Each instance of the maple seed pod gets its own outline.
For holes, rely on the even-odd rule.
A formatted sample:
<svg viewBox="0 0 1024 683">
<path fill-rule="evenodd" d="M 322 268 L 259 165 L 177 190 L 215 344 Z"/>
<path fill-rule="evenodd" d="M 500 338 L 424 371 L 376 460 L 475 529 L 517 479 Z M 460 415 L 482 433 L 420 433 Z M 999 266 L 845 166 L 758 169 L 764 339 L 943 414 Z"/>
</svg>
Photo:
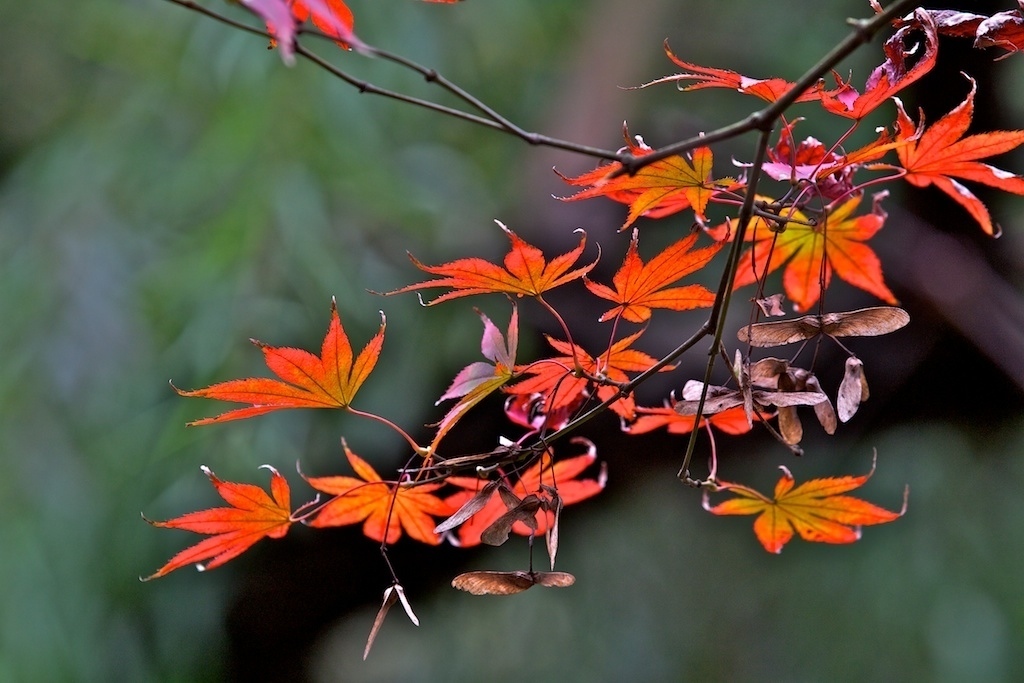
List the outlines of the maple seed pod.
<svg viewBox="0 0 1024 683">
<path fill-rule="evenodd" d="M 795 319 L 751 324 L 738 329 L 737 336 L 740 341 L 756 347 L 769 347 L 783 345 L 808 340 L 820 334 L 835 337 L 864 336 L 877 336 L 896 331 L 909 323 L 909 314 L 901 308 L 888 306 L 859 309 L 852 311 L 803 316 Z"/>
<path fill-rule="evenodd" d="M 550 587 L 567 587 L 575 584 L 575 576 L 566 572 L 525 571 L 518 570 L 505 572 L 499 571 L 476 571 L 464 573 L 457 576 L 452 580 L 452 586 L 475 595 L 508 595 L 518 593 L 528 589 L 535 585 Z"/>
<path fill-rule="evenodd" d="M 840 385 L 837 397 L 838 418 L 844 423 L 850 420 L 857 411 L 861 402 L 869 397 L 868 385 L 864 376 L 862 361 L 855 356 L 851 356 L 846 360 L 844 377 Z"/>
</svg>

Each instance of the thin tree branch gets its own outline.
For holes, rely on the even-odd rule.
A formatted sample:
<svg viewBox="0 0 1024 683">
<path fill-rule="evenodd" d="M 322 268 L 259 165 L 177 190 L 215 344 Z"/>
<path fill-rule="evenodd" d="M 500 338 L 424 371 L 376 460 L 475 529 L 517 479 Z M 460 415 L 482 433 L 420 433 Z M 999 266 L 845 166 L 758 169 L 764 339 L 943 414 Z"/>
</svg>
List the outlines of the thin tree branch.
<svg viewBox="0 0 1024 683">
<path fill-rule="evenodd" d="M 709 319 L 707 324 L 714 328 L 714 336 L 709 352 L 709 358 L 705 373 L 702 391 L 697 408 L 694 428 L 690 433 L 683 462 L 677 475 L 679 479 L 687 483 L 692 483 L 688 471 L 699 431 L 697 427 L 702 416 L 712 373 L 718 357 L 718 351 L 721 346 L 724 327 L 745 235 L 753 216 L 756 193 L 756 189 L 762 174 L 761 168 L 767 154 L 771 129 L 762 130 L 758 137 L 748 190 L 738 217 L 736 233 L 733 237 L 726 268 L 723 273 Z"/>
<path fill-rule="evenodd" d="M 488 105 L 436 71 L 394 53 L 366 44 L 361 45 L 361 52 L 379 57 L 422 75 L 427 82 L 437 85 L 485 115 L 479 116 L 464 111 L 385 89 L 352 76 L 296 42 L 294 51 L 364 93 L 380 95 L 518 137 L 531 145 L 551 147 L 587 156 L 618 161 L 623 167 L 613 175 L 632 174 L 655 162 L 699 147 L 734 138 L 748 132 L 772 127 L 777 119 L 804 93 L 812 87 L 843 59 L 874 37 L 879 30 L 913 4 L 914 0 L 896 0 L 888 9 L 868 20 L 849 20 L 854 30 L 797 81 L 792 88 L 775 102 L 739 121 L 698 136 L 685 139 L 641 156 L 581 144 L 528 131 L 515 124 Z M 167 0 L 238 29 L 268 38 L 273 38 L 266 31 L 229 18 L 190 0 Z M 304 34 L 330 39 L 331 37 L 316 31 L 304 30 Z"/>
<path fill-rule="evenodd" d="M 781 115 L 841 61 L 861 46 L 867 43 L 886 25 L 914 4 L 918 0 L 896 0 L 888 9 L 870 19 L 862 20 L 847 20 L 855 29 L 795 82 L 793 87 L 771 104 L 740 121 L 704 134 L 674 143 L 642 156 L 624 160 L 620 158 L 623 168 L 619 173 L 633 175 L 642 168 L 665 158 L 693 150 L 698 147 L 733 138 L 750 131 L 770 128 Z"/>
</svg>

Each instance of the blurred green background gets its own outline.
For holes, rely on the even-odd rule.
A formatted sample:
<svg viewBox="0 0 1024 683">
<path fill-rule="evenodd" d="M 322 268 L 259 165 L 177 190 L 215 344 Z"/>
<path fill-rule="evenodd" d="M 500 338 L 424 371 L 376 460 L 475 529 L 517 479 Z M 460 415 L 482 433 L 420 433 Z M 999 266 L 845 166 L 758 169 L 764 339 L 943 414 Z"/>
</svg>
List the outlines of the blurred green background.
<svg viewBox="0 0 1024 683">
<path fill-rule="evenodd" d="M 911 512 L 849 547 L 819 547 L 795 541 L 777 558 L 759 549 L 747 519 L 712 519 L 674 478 L 682 441 L 616 438 L 611 422 L 600 452 L 612 465 L 606 498 L 568 510 L 558 562 L 579 578 L 572 590 L 535 590 L 512 599 L 476 599 L 446 587 L 455 567 L 515 568 L 524 564 L 522 545 L 490 551 L 414 555 L 399 573 L 424 575 L 412 593 L 421 629 L 392 614 L 366 664 L 359 656 L 385 578 L 372 542 L 299 529 L 208 575 L 183 570 L 151 584 L 138 582 L 195 537 L 149 528 L 138 515 L 164 519 L 217 503 L 200 464 L 226 479 L 266 483 L 258 465 L 273 463 L 293 482 L 296 503 L 308 495 L 291 463 L 318 474 L 342 470 L 339 435 L 381 467 L 404 457 L 400 440 L 377 425 L 330 414 L 287 414 L 191 431 L 183 425 L 220 407 L 177 397 L 166 382 L 191 388 L 266 371 L 248 338 L 316 349 L 325 330 L 332 295 L 356 346 L 375 332 L 380 308 L 389 316 L 384 359 L 360 395 L 359 408 L 381 412 L 413 430 L 441 414 L 431 405 L 456 371 L 478 357 L 480 325 L 468 301 L 423 310 L 412 296 L 383 299 L 372 294 L 418 280 L 405 250 L 431 264 L 464 255 L 501 256 L 506 245 L 493 218 L 552 251 L 571 245 L 576 226 L 606 245 L 606 270 L 619 262 L 623 208 L 605 203 L 561 204 L 549 196 L 567 192 L 550 168 L 576 174 L 594 164 L 358 92 L 304 63 L 288 70 L 263 43 L 162 0 L 96 0 L 67 7 L 0 0 L 0 457 L 0 681 L 402 680 L 879 680 L 1004 681 L 1024 679 L 1024 601 L 1019 579 L 1024 538 L 1022 242 L 1024 206 L 1017 197 L 990 202 L 1007 235 L 992 245 L 943 197 L 920 192 L 918 217 L 895 211 L 878 247 L 892 259 L 886 275 L 916 321 L 898 343 L 857 346 L 877 392 L 862 415 L 833 440 L 810 438 L 807 458 L 796 461 L 761 439 L 740 440 L 724 472 L 767 489 L 782 461 L 800 478 L 866 470 L 877 447 L 880 467 L 864 496 L 893 509 L 910 483 Z M 749 114 L 751 101 L 727 92 L 681 95 L 670 87 L 641 92 L 620 90 L 674 71 L 660 50 L 665 37 L 685 59 L 758 76 L 796 76 L 845 34 L 843 18 L 869 13 L 864 2 L 664 0 L 470 0 L 450 8 L 405 0 L 352 0 L 360 36 L 440 70 L 527 128 L 605 147 L 618 147 L 622 120 L 656 146 Z M 988 112 L 1000 127 L 1024 127 L 1020 57 L 986 67 Z M 335 62 L 380 85 L 450 102 L 415 76 L 323 45 Z M 689 333 L 674 322 L 644 335 L 653 353 Z M 880 55 L 877 44 L 844 65 L 859 84 Z M 493 445 L 492 416 L 462 437 Z M 509 308 L 496 297 L 481 304 L 504 326 Z M 805 133 L 825 138 L 839 128 L 807 122 Z M 537 311 L 523 309 L 528 323 L 549 330 Z M 525 335 L 524 356 L 540 351 L 535 335 Z M 750 157 L 751 140 L 733 146 L 737 158 Z M 850 307 L 872 304 L 846 288 Z M 935 87 L 959 102 L 966 90 Z"/>
</svg>

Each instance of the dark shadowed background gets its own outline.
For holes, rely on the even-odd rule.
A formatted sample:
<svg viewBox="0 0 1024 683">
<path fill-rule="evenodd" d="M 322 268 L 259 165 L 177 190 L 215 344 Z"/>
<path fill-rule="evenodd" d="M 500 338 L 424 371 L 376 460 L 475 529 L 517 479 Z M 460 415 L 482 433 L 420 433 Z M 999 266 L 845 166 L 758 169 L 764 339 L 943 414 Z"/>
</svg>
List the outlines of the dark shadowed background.
<svg viewBox="0 0 1024 683">
<path fill-rule="evenodd" d="M 393 612 L 366 663 L 360 653 L 387 577 L 376 547 L 353 528 L 321 533 L 300 527 L 207 575 L 184 570 L 148 584 L 137 581 L 197 537 L 148 527 L 138 513 L 161 520 L 219 502 L 198 466 L 206 464 L 225 479 L 266 484 L 258 465 L 272 463 L 290 479 L 296 503 L 310 497 L 293 464 L 314 475 L 342 472 L 340 436 L 381 470 L 408 457 L 400 440 L 377 425 L 332 412 L 282 414 L 194 430 L 183 425 L 222 406 L 175 396 L 167 381 L 189 388 L 266 372 L 249 339 L 317 349 L 335 296 L 347 331 L 359 346 L 374 333 L 381 308 L 389 318 L 383 359 L 357 402 L 419 433 L 442 413 L 432 405 L 456 371 L 479 356 L 479 304 L 503 327 L 509 306 L 498 296 L 422 309 L 415 298 L 370 295 L 422 279 L 404 256 L 407 249 L 429 264 L 471 254 L 499 258 L 508 244 L 492 221 L 497 218 L 550 253 L 565 251 L 579 226 L 606 251 L 597 279 L 608 281 L 628 237 L 616 233 L 626 209 L 603 200 L 568 205 L 550 198 L 568 191 L 550 168 L 575 175 L 594 162 L 528 146 L 512 138 L 357 92 L 303 62 L 289 70 L 263 43 L 162 0 L 96 0 L 71 7 L 0 0 L 0 587 L 0 681 L 45 681 L 872 680 L 1007 681 L 1024 679 L 1024 611 L 1019 558 L 1024 542 L 1024 303 L 1024 198 L 984 195 L 1006 234 L 993 242 L 940 193 L 893 191 L 888 225 L 873 242 L 913 323 L 890 338 L 853 342 L 874 389 L 860 416 L 829 440 L 809 425 L 805 457 L 798 460 L 760 436 L 721 441 L 723 475 L 769 489 L 784 463 L 800 478 L 866 471 L 877 448 L 880 468 L 863 496 L 895 509 L 910 484 L 910 512 L 897 523 L 867 529 L 858 545 L 831 548 L 794 541 L 776 558 L 756 544 L 749 518 L 712 518 L 674 477 L 685 442 L 665 436 L 626 439 L 611 418 L 589 430 L 610 470 L 606 493 L 565 513 L 558 567 L 578 576 L 571 590 L 532 590 L 514 598 L 475 598 L 449 588 L 450 577 L 467 568 L 521 568 L 524 543 L 488 550 L 429 549 L 402 541 L 392 555 L 423 625 L 417 629 Z M 619 146 L 623 121 L 655 147 L 745 116 L 756 101 L 726 91 L 622 90 L 675 71 L 660 48 L 666 38 L 683 59 L 758 76 L 796 77 L 845 34 L 844 17 L 868 15 L 867 1 L 471 0 L 449 7 L 404 0 L 351 0 L 360 36 L 440 70 L 528 129 L 605 147 Z M 971 72 L 979 78 L 977 130 L 1024 127 L 1024 57 L 996 62 L 982 52 Z M 954 43 L 942 43 L 939 72 L 902 97 L 934 121 L 967 93 Z M 412 74 L 322 45 L 336 63 L 383 86 L 451 102 Z M 697 314 L 657 315 L 640 346 L 653 354 L 672 348 L 702 320 Z M 506 425 L 493 401 L 454 436 L 453 449 L 490 448 Z M 647 255 L 687 231 L 689 218 L 641 223 Z M 538 354 L 552 321 L 525 305 L 522 359 Z M 840 67 L 860 84 L 882 55 L 877 42 Z M 834 311 L 875 304 L 868 296 L 839 282 L 829 294 Z M 641 396 L 649 404 L 704 365 L 702 347 L 676 376 Z M 753 153 L 752 137 L 716 151 L 716 173 Z M 574 322 L 589 329 L 602 309 L 560 298 Z M 843 122 L 810 118 L 797 132 L 830 140 Z M 961 4 L 979 12 L 1012 8 L 999 1 Z M 1019 154 L 998 163 L 1020 171 Z"/>
</svg>

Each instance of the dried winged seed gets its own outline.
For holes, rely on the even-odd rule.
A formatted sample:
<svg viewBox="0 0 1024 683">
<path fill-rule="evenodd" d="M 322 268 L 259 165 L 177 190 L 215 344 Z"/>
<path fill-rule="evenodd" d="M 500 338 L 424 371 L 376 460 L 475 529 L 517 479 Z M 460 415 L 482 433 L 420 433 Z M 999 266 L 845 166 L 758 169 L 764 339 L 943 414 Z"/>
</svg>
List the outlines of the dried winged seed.
<svg viewBox="0 0 1024 683">
<path fill-rule="evenodd" d="M 503 503 L 508 510 L 512 510 L 521 503 L 520 498 L 502 481 L 497 489 Z"/>
<path fill-rule="evenodd" d="M 541 487 L 551 498 L 547 501 L 542 501 L 542 507 L 552 512 L 553 520 L 546 532 L 545 537 L 550 564 L 551 568 L 554 568 L 558 548 L 559 536 L 558 530 L 561 511 L 563 507 L 563 502 L 556 489 L 547 485 L 541 485 Z"/>
<path fill-rule="evenodd" d="M 777 420 L 779 431 L 785 443 L 789 445 L 799 444 L 803 435 L 803 428 L 797 410 L 795 406 L 779 407 Z M 790 393 L 797 390 L 799 384 L 803 389 L 805 373 L 798 373 L 794 370 L 778 376 L 778 388 L 781 393 Z"/>
<path fill-rule="evenodd" d="M 534 582 L 538 585 L 549 587 L 567 587 L 575 584 L 575 576 L 566 572 L 534 572 L 533 575 Z"/>
<path fill-rule="evenodd" d="M 826 432 L 830 435 L 834 434 L 837 428 L 837 416 L 831 402 L 826 395 L 826 399 L 820 403 L 814 404 L 813 408 L 816 416 L 819 422 Z M 816 391 L 820 392 L 825 395 L 816 377 L 812 374 L 807 379 L 805 383 L 807 388 Z"/>
<path fill-rule="evenodd" d="M 535 495 L 531 494 L 523 499 L 518 505 L 508 511 L 496 520 L 481 533 L 480 541 L 488 545 L 499 546 L 507 541 L 513 525 L 517 522 L 523 522 L 532 530 L 536 530 L 537 526 L 536 515 L 541 506 L 541 500 Z"/>
<path fill-rule="evenodd" d="M 827 400 L 827 396 L 821 392 L 799 391 L 793 391 L 789 392 L 779 391 L 764 391 L 754 390 L 752 394 L 755 402 L 762 406 L 773 405 L 780 407 L 803 405 L 815 405 L 823 401 Z"/>
<path fill-rule="evenodd" d="M 759 347 L 768 347 L 788 344 L 806 340 L 820 334 L 824 334 L 836 337 L 861 336 L 877 336 L 898 330 L 909 323 L 909 314 L 901 308 L 888 306 L 867 308 L 846 312 L 828 313 L 820 316 L 810 315 L 790 320 L 756 323 L 740 328 L 737 333 L 738 340 Z"/>
<path fill-rule="evenodd" d="M 741 342 L 750 344 L 756 347 L 770 347 L 788 344 L 806 340 L 815 336 L 820 333 L 820 322 L 817 316 L 805 316 L 798 319 L 760 323 L 754 323 L 740 328 L 737 332 L 737 337 Z"/>
<path fill-rule="evenodd" d="M 485 507 L 489 499 L 501 482 L 499 479 L 489 482 L 459 508 L 456 512 L 436 526 L 434 530 L 434 534 L 442 534 L 461 525 L 471 517 Z"/>
<path fill-rule="evenodd" d="M 475 595 L 507 595 L 521 592 L 536 584 L 547 587 L 566 587 L 574 584 L 576 578 L 571 574 L 564 572 L 528 572 L 519 570 L 510 572 L 488 571 L 477 571 L 464 573 L 454 578 L 452 582 L 453 587 L 469 592 Z"/>
<path fill-rule="evenodd" d="M 798 415 L 796 407 L 790 406 L 778 408 L 778 415 L 777 419 L 779 431 L 785 442 L 790 445 L 796 445 L 801 441 L 803 434 L 802 424 Z"/>
<path fill-rule="evenodd" d="M 757 361 L 749 366 L 749 376 L 751 383 L 757 385 L 774 387 L 778 386 L 779 377 L 789 371 L 790 367 L 788 361 L 781 359 L 772 357 L 768 357 Z"/>
<path fill-rule="evenodd" d="M 528 572 L 520 571 L 509 572 L 487 571 L 474 571 L 464 573 L 457 576 L 452 580 L 452 586 L 475 595 L 508 595 L 521 592 L 533 586 L 535 582 Z"/>
<path fill-rule="evenodd" d="M 846 362 L 844 376 L 839 388 L 837 398 L 838 417 L 844 423 L 850 420 L 857 411 L 861 402 L 868 398 L 868 390 L 863 371 L 863 362 L 855 356 L 850 356 Z"/>
<path fill-rule="evenodd" d="M 724 387 L 709 387 L 709 393 L 704 402 L 703 415 L 712 415 L 744 403 L 744 395 L 737 390 L 731 390 Z M 673 405 L 674 410 L 681 415 L 696 415 L 699 404 L 699 399 L 677 401 Z M 710 395 L 713 389 L 725 389 L 726 392 L 714 396 Z"/>
<path fill-rule="evenodd" d="M 391 606 L 398 601 L 398 595 L 393 586 L 385 590 L 382 604 L 377 613 L 366 642 L 363 655 L 363 660 L 366 660 L 386 616 Z"/>
<path fill-rule="evenodd" d="M 834 313 L 823 316 L 822 332 L 834 336 L 877 336 L 893 332 L 903 327 L 909 323 L 910 318 L 907 312 L 899 307 L 887 306 L 871 307 L 843 313 Z"/>
</svg>

